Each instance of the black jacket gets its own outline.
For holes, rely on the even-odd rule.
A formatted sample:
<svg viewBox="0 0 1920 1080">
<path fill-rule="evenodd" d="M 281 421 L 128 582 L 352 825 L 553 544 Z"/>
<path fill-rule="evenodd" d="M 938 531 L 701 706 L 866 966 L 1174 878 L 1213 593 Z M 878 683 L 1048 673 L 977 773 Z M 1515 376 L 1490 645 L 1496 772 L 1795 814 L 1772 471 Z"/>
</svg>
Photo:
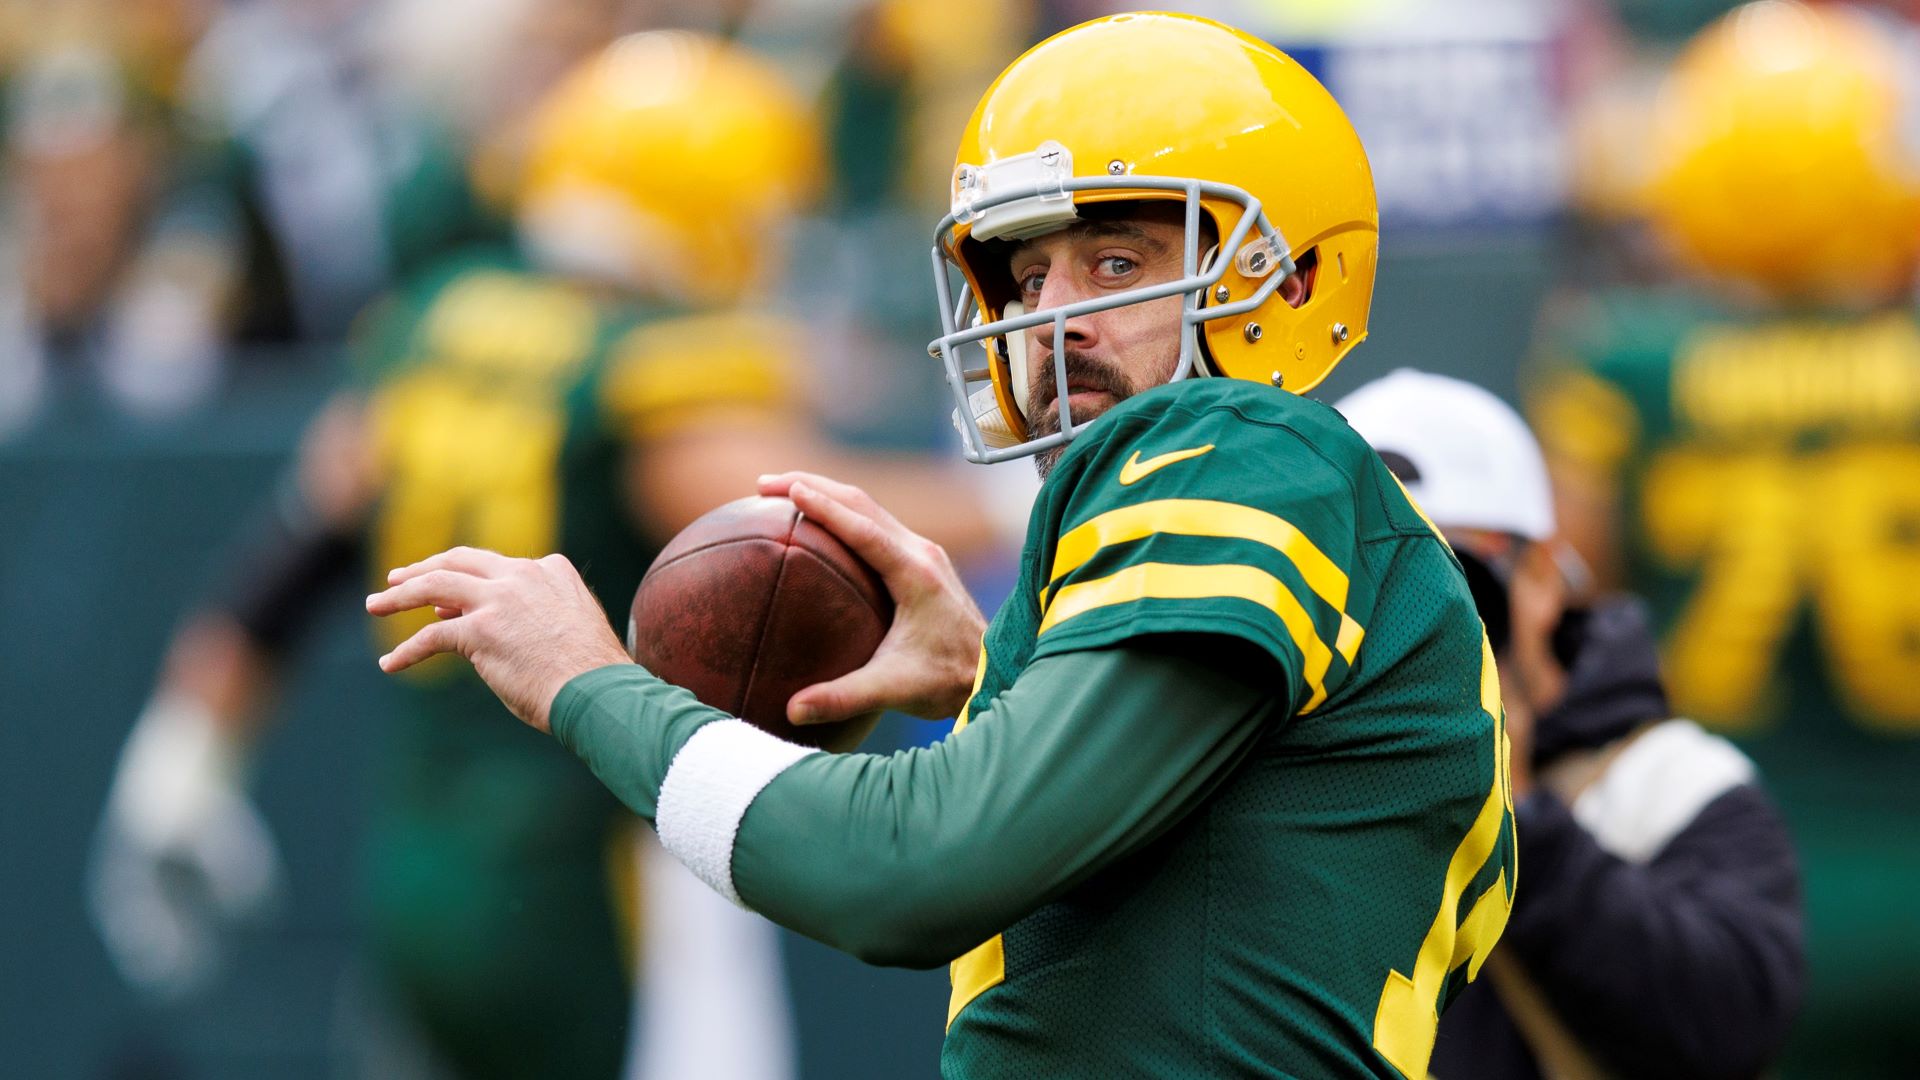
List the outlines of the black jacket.
<svg viewBox="0 0 1920 1080">
<path fill-rule="evenodd" d="M 1786 828 L 1740 756 L 1722 741 L 1679 721 L 1654 728 L 1619 757 L 1598 787 L 1607 786 L 1582 822 L 1554 795 L 1538 789 L 1515 807 L 1520 875 L 1511 919 L 1497 951 L 1518 962 L 1566 1029 L 1599 1064 L 1621 1077 L 1744 1078 L 1760 1075 L 1783 1042 L 1805 983 L 1798 866 Z M 1637 601 L 1608 601 L 1570 624 L 1561 649 L 1570 669 L 1568 699 L 1535 725 L 1536 770 L 1573 751 L 1600 747 L 1668 714 L 1647 617 Z M 1542 1072 L 1485 972 L 1444 1014 L 1430 1070 L 1440 1080 L 1535 1080 Z"/>
</svg>

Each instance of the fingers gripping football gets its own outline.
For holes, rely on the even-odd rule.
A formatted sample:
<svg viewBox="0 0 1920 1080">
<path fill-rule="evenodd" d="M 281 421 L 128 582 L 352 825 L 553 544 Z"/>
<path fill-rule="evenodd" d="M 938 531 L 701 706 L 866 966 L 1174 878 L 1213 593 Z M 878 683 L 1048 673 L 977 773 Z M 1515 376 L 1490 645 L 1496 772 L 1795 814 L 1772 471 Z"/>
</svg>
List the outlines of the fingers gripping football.
<svg viewBox="0 0 1920 1080">
<path fill-rule="evenodd" d="M 880 516 L 877 510 L 858 509 L 853 500 L 839 498 L 805 482 L 797 482 L 789 489 L 789 496 L 802 511 L 824 526 L 878 572 L 892 591 L 896 581 L 904 579 L 912 555 L 902 544 L 897 533 L 905 531 Z"/>
<path fill-rule="evenodd" d="M 383 670 L 394 674 L 441 653 L 463 655 L 513 713 L 538 730 L 547 731 L 550 703 L 569 680 L 587 670 L 629 660 L 599 605 L 569 561 L 556 554 L 538 560 L 514 559 L 478 549 L 456 548 L 389 573 L 389 589 L 368 597 L 367 610 L 378 617 L 429 606 L 440 616 L 379 659 Z"/>
<path fill-rule="evenodd" d="M 896 603 L 894 621 L 869 663 L 843 677 L 800 690 L 789 702 L 789 719 L 796 724 L 836 721 L 878 709 L 895 709 L 928 718 L 952 717 L 963 705 L 973 677 L 984 620 L 943 548 L 909 530 L 858 488 L 805 472 L 762 478 L 762 494 L 786 494 L 803 512 L 830 531 L 879 573 Z"/>
<path fill-rule="evenodd" d="M 944 548 L 908 529 L 860 488 L 815 474 L 797 472 L 762 479 L 761 494 L 789 496 L 808 515 L 818 521 L 882 575 L 898 604 L 909 596 L 960 584 Z"/>
</svg>

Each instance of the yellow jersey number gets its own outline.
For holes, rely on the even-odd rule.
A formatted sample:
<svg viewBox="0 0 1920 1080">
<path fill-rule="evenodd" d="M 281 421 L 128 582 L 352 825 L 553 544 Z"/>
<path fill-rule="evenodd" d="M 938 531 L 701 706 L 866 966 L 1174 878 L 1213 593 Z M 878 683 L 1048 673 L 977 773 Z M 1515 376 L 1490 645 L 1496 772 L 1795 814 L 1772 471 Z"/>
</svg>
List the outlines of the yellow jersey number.
<svg viewBox="0 0 1920 1080">
<path fill-rule="evenodd" d="M 442 373 L 422 372 L 383 392 L 382 411 L 392 410 L 388 447 L 389 482 L 373 540 L 378 569 L 406 565 L 462 543 L 527 558 L 551 552 L 556 538 L 557 495 L 555 462 L 563 432 L 562 416 L 551 404 L 478 393 Z M 389 649 L 432 620 L 432 612 L 425 610 L 377 621 Z"/>
<path fill-rule="evenodd" d="M 479 273 L 453 284 L 426 315 L 419 362 L 380 388 L 372 403 L 387 485 L 373 540 L 377 568 L 403 566 L 458 544 L 482 547 L 517 556 L 543 556 L 557 546 L 558 461 L 566 430 L 563 397 L 592 353 L 597 315 L 585 300 L 564 287 L 511 273 Z M 433 619 L 432 612 L 414 612 L 377 622 L 389 649 Z"/>
<path fill-rule="evenodd" d="M 1836 685 L 1864 725 L 1883 732 L 1910 735 L 1920 732 L 1920 593 L 1908 586 L 1920 577 L 1920 446 L 1866 443 L 1799 455 L 1777 448 L 1729 452 L 1677 448 L 1655 457 L 1646 476 L 1640 512 L 1652 554 L 1670 570 L 1700 576 L 1694 592 L 1669 633 L 1665 658 L 1678 709 L 1727 731 L 1752 730 L 1765 719 L 1763 706 L 1784 638 L 1804 604 L 1812 603 L 1824 657 Z"/>
</svg>

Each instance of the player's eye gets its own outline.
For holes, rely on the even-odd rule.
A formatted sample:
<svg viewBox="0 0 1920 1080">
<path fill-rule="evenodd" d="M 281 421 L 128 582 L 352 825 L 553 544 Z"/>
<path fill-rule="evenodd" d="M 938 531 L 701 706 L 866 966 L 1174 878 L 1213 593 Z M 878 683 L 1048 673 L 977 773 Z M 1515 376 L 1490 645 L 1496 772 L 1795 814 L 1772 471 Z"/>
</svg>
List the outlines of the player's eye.
<svg viewBox="0 0 1920 1080">
<path fill-rule="evenodd" d="M 1027 275 L 1020 280 L 1019 286 L 1023 296 L 1030 298 L 1038 296 L 1044 286 L 1046 275 L 1041 272 L 1035 272 Z"/>
<path fill-rule="evenodd" d="M 1112 277 L 1124 277 L 1132 273 L 1137 268 L 1137 264 L 1131 259 L 1125 256 L 1115 255 L 1101 257 L 1098 263 L 1099 269 L 1103 276 Z"/>
</svg>

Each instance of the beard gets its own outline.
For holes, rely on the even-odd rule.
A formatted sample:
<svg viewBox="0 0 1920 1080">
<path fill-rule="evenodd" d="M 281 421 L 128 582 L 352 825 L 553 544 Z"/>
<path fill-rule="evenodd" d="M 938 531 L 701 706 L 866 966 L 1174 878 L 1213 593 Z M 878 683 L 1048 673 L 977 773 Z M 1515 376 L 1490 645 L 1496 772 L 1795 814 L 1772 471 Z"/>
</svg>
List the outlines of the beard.
<svg viewBox="0 0 1920 1080">
<path fill-rule="evenodd" d="M 1068 350 L 1064 355 L 1069 390 L 1106 392 L 1113 400 L 1076 411 L 1074 418 L 1076 431 L 1139 391 L 1116 365 Z M 1054 365 L 1049 362 L 1035 367 L 1030 377 L 1027 399 L 1031 406 L 1033 419 L 1029 422 L 1029 438 L 1040 438 L 1061 431 L 1058 404 L 1058 385 L 1054 376 Z M 1066 448 L 1066 443 L 1037 453 L 1034 458 L 1036 469 L 1042 481 L 1047 480 Z"/>
</svg>

